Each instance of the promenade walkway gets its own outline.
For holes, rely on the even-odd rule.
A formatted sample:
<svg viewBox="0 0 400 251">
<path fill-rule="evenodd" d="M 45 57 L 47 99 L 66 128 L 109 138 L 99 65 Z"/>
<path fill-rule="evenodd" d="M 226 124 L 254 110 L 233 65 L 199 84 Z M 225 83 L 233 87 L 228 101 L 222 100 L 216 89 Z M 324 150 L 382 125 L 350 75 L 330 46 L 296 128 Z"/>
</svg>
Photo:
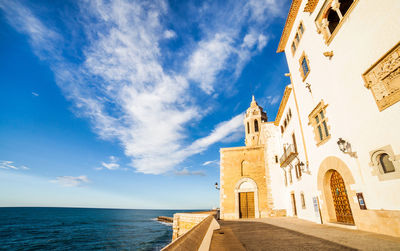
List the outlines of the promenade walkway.
<svg viewBox="0 0 400 251">
<path fill-rule="evenodd" d="M 228 221 L 219 221 L 222 229 L 214 231 L 211 243 L 210 250 L 311 250 L 400 250 L 400 238 L 398 238 L 361 231 L 332 226 L 322 225 L 295 218 L 268 218 L 264 219 L 260 219 Z"/>
</svg>

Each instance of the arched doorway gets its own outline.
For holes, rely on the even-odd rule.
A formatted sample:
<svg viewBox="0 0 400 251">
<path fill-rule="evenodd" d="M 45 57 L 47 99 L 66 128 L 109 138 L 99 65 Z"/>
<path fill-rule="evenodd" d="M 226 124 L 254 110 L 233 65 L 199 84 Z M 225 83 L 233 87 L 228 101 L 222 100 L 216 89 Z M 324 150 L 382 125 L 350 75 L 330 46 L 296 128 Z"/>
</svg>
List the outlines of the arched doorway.
<svg viewBox="0 0 400 251">
<path fill-rule="evenodd" d="M 258 201 L 258 190 L 255 181 L 249 178 L 245 177 L 245 178 L 240 179 L 237 183 L 235 187 L 235 212 L 237 218 L 259 218 Z"/>
<path fill-rule="evenodd" d="M 356 192 L 351 187 L 355 182 L 351 171 L 344 161 L 335 156 L 327 156 L 321 163 L 318 171 L 317 184 L 319 196 L 321 219 L 322 217 L 323 222 L 336 222 L 356 225 L 359 218 L 359 210 L 356 203 L 353 199 L 356 198 Z"/>
<path fill-rule="evenodd" d="M 339 172 L 335 170 L 333 170 L 330 179 L 330 185 L 332 197 L 333 202 L 335 210 L 337 222 L 349 224 L 354 224 L 354 221 L 352 213 L 350 206 L 347 192 L 345 184 L 343 179 Z"/>
</svg>

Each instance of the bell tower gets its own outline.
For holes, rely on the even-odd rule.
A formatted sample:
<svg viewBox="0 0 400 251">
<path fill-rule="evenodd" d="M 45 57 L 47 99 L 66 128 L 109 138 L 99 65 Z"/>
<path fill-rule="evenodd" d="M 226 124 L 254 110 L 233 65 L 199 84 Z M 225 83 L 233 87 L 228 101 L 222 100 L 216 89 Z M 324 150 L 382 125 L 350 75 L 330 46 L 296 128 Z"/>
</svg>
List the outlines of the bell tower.
<svg viewBox="0 0 400 251">
<path fill-rule="evenodd" d="M 248 146 L 255 146 L 259 145 L 259 139 L 261 128 L 261 126 L 263 122 L 267 122 L 267 115 L 263 110 L 263 108 L 259 106 L 255 100 L 253 94 L 251 103 L 249 108 L 247 109 L 246 114 L 244 119 L 245 131 L 245 145 Z"/>
</svg>

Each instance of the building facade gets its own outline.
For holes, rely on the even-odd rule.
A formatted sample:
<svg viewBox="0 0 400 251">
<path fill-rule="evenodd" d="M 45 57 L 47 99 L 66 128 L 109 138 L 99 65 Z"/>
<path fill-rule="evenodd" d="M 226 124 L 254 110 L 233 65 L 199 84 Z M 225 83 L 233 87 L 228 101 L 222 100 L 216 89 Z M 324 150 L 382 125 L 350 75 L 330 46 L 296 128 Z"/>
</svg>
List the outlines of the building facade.
<svg viewBox="0 0 400 251">
<path fill-rule="evenodd" d="M 375 1 L 371 0 L 293 0 L 277 51 L 284 52 L 289 68 L 290 84 L 286 87 L 275 122 L 261 122 L 261 129 L 256 140 L 263 150 L 260 159 L 264 164 L 259 173 L 265 172 L 266 194 L 257 195 L 266 198 L 267 204 L 258 206 L 268 208 L 259 217 L 267 217 L 285 211 L 287 216 L 293 216 L 320 223 L 340 224 L 353 228 L 396 236 L 400 236 L 400 197 L 397 193 L 400 189 L 400 25 L 398 17 L 400 10 L 400 0 Z M 222 178 L 230 158 L 237 157 L 224 155 L 230 149 L 221 149 L 221 209 L 230 207 L 222 201 L 232 191 L 224 190 L 228 180 Z M 246 136 L 246 145 L 253 142 L 253 136 Z M 240 168 L 235 163 L 229 169 Z"/>
</svg>

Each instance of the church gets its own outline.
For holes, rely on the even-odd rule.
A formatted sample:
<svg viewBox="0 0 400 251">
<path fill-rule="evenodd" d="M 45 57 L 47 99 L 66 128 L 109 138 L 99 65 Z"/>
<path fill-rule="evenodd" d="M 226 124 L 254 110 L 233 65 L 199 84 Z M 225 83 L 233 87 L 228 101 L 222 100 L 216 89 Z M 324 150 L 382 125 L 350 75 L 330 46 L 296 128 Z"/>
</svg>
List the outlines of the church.
<svg viewBox="0 0 400 251">
<path fill-rule="evenodd" d="M 296 217 L 322 224 L 329 224 L 352 229 L 356 229 L 400 237 L 400 229 L 400 171 L 400 24 L 398 20 L 400 1 L 396 0 L 377 1 L 371 0 L 293 0 L 287 18 L 278 47 L 277 52 L 285 54 L 290 72 L 286 74 L 288 83 L 284 91 L 276 118 L 272 121 L 268 120 L 267 112 L 253 98 L 244 116 L 245 146 L 220 149 L 220 219 L 260 218 L 281 216 Z"/>
</svg>

